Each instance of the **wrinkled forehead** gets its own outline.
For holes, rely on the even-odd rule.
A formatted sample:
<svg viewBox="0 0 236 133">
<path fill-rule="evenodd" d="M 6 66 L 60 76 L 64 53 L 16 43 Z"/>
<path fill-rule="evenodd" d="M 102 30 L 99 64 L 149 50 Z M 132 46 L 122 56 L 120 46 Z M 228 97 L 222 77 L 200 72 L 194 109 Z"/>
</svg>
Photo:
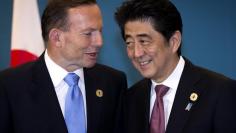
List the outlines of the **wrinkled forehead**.
<svg viewBox="0 0 236 133">
<path fill-rule="evenodd" d="M 102 26 L 102 17 L 100 9 L 97 4 L 92 4 L 94 5 L 87 5 L 75 7 L 68 10 L 68 18 L 67 18 L 69 25 L 74 27 L 74 28 L 79 26 L 80 27 L 86 27 L 97 28 L 101 28 Z"/>
</svg>

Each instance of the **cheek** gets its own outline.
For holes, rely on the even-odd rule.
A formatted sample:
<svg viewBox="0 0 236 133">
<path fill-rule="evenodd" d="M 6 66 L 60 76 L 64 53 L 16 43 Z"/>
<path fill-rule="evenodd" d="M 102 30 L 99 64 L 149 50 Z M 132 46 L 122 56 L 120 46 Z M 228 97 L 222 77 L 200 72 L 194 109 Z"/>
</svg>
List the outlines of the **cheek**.
<svg viewBox="0 0 236 133">
<path fill-rule="evenodd" d="M 127 54 L 130 59 L 132 59 L 133 55 L 133 50 L 126 48 Z"/>
<path fill-rule="evenodd" d="M 146 52 L 150 57 L 155 58 L 159 58 L 159 57 L 162 53 L 163 52 L 162 49 L 161 49 L 158 47 L 151 47 L 147 49 L 146 48 Z"/>
<path fill-rule="evenodd" d="M 72 37 L 71 37 L 67 40 L 67 44 L 68 43 L 73 46 L 70 47 L 76 49 L 81 49 L 89 47 L 91 43 L 90 39 L 89 39 L 85 37 L 75 36 L 77 37 L 74 36 Z"/>
<path fill-rule="evenodd" d="M 92 43 L 91 40 L 87 39 L 82 39 L 84 40 L 78 40 L 77 43 L 78 41 L 77 45 L 78 43 L 81 48 L 86 48 L 90 46 L 91 46 Z"/>
</svg>

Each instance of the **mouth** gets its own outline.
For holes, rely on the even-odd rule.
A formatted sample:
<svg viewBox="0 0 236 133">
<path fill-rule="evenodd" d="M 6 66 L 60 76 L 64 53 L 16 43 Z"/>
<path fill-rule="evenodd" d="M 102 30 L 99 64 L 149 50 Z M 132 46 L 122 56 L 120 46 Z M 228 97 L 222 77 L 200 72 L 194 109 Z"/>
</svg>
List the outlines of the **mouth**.
<svg viewBox="0 0 236 133">
<path fill-rule="evenodd" d="M 96 59 L 98 55 L 98 52 L 87 52 L 84 54 L 89 55 L 87 56 L 91 59 Z"/>
<path fill-rule="evenodd" d="M 148 60 L 139 60 L 137 61 L 140 66 L 143 67 L 149 64 L 152 60 L 150 59 Z"/>
<path fill-rule="evenodd" d="M 150 63 L 152 61 L 150 60 L 146 61 L 139 62 L 140 66 L 144 66 Z"/>
</svg>

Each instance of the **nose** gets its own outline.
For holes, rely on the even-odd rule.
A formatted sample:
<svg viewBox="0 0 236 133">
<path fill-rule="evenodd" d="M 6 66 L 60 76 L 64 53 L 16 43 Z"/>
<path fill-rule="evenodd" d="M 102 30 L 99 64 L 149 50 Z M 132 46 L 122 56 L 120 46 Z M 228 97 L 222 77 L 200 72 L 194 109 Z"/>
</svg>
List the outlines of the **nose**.
<svg viewBox="0 0 236 133">
<path fill-rule="evenodd" d="M 103 41 L 102 32 L 98 32 L 96 36 L 93 44 L 97 46 L 98 47 L 102 47 L 103 43 Z"/>
<path fill-rule="evenodd" d="M 143 48 L 140 44 L 136 43 L 134 47 L 134 55 L 136 58 L 139 57 L 143 56 L 144 52 Z"/>
</svg>

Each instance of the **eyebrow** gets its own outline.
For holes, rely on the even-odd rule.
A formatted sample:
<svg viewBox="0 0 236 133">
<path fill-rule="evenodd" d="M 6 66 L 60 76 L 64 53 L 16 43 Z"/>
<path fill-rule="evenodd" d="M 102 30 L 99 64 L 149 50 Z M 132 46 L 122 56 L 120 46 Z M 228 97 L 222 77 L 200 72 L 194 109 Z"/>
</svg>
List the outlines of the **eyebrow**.
<svg viewBox="0 0 236 133">
<path fill-rule="evenodd" d="M 102 29 L 98 29 L 89 27 L 89 28 L 82 29 L 81 32 L 82 32 L 91 31 L 89 32 L 98 31 L 102 31 Z"/>
<path fill-rule="evenodd" d="M 152 38 L 148 35 L 149 34 L 144 33 L 136 35 L 136 37 L 146 37 L 150 39 Z M 127 35 L 126 33 L 125 38 L 125 39 L 131 37 L 131 35 Z"/>
</svg>

